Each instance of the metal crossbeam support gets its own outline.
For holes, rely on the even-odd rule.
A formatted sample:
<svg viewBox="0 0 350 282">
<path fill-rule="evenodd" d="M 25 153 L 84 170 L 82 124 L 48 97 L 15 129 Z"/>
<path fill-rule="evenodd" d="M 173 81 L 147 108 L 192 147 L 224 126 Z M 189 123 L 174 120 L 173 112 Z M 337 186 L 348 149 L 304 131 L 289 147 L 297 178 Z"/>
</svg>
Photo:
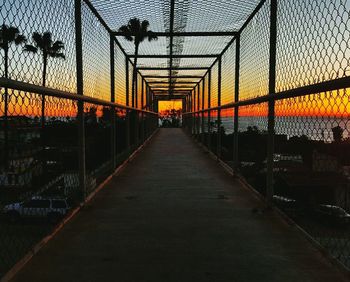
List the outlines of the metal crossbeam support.
<svg viewBox="0 0 350 282">
<path fill-rule="evenodd" d="M 177 81 L 172 84 L 197 84 L 197 81 L 188 81 L 190 82 L 182 81 Z M 156 84 L 166 84 L 167 86 L 168 82 L 164 81 L 149 81 L 148 83 L 149 85 Z"/>
<path fill-rule="evenodd" d="M 174 70 L 207 70 L 210 68 L 208 67 L 176 67 L 172 66 L 171 69 Z M 139 67 L 136 69 L 141 70 L 168 70 L 171 68 L 169 67 Z"/>
<path fill-rule="evenodd" d="M 162 95 L 156 95 L 157 99 L 160 100 L 158 99 L 165 100 L 173 100 L 180 99 L 184 97 L 186 97 L 189 95 L 179 94 L 175 94 L 170 96 L 169 94 L 164 94 Z"/>
<path fill-rule="evenodd" d="M 223 36 L 227 37 L 230 36 L 234 36 L 238 33 L 236 32 L 230 32 L 232 31 L 224 32 L 173 32 L 173 34 L 170 30 L 170 32 L 154 32 L 155 35 L 159 37 L 172 37 L 170 36 L 179 37 L 199 37 L 218 36 Z M 111 33 L 115 36 L 123 36 L 125 35 L 121 32 L 117 32 L 115 31 Z"/>
<path fill-rule="evenodd" d="M 170 75 L 164 76 L 150 75 L 146 75 L 142 77 L 147 78 L 202 78 L 202 76 L 193 76 L 189 75 L 179 76 L 168 76 Z"/>
<path fill-rule="evenodd" d="M 153 92 L 155 95 L 162 94 L 168 94 L 168 91 L 166 90 L 156 90 Z M 175 93 L 173 94 L 178 93 L 183 93 L 181 94 L 185 93 L 188 93 L 192 90 L 177 90 L 173 92 Z"/>
<path fill-rule="evenodd" d="M 190 91 L 193 89 L 191 88 L 175 88 L 172 90 L 177 91 Z M 153 88 L 152 91 L 164 91 L 169 92 L 169 91 L 168 87 L 167 89 L 161 88 Z"/>
<path fill-rule="evenodd" d="M 219 54 L 174 54 L 173 53 L 172 58 L 216 58 L 221 55 Z M 150 54 L 146 55 L 145 54 L 141 54 L 137 56 L 139 57 L 137 58 L 170 58 L 170 55 L 164 55 L 159 54 L 159 55 Z M 136 56 L 134 55 L 128 55 L 128 58 L 133 58 Z"/>
</svg>

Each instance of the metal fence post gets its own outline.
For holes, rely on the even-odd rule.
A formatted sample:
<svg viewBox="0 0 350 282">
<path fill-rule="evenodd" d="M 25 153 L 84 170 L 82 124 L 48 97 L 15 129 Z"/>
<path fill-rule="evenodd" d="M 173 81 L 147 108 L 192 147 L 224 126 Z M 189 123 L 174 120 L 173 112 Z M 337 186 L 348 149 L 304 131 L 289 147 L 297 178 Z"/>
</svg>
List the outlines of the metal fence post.
<svg viewBox="0 0 350 282">
<path fill-rule="evenodd" d="M 128 110 L 126 110 L 126 119 L 125 126 L 126 144 L 126 148 L 128 152 L 130 149 L 130 111 Z M 126 106 L 129 106 L 129 62 L 127 57 L 125 58 L 126 76 Z"/>
<path fill-rule="evenodd" d="M 87 195 L 86 182 L 86 172 L 85 149 L 85 134 L 84 111 L 84 101 L 78 101 L 78 120 L 77 118 L 78 126 L 78 151 L 79 173 L 79 187 L 82 194 L 82 200 L 86 200 L 85 199 Z M 83 59 L 82 36 L 82 25 L 81 4 L 81 0 L 75 0 L 75 33 L 76 41 L 75 39 L 76 55 L 76 60 L 77 94 L 80 95 L 84 95 L 83 90 Z"/>
<path fill-rule="evenodd" d="M 195 89 L 193 89 L 192 92 L 191 97 L 192 111 L 191 118 L 192 116 L 191 121 L 191 135 L 194 135 L 195 133 L 195 112 L 194 114 L 195 110 L 196 103 L 195 96 Z"/>
<path fill-rule="evenodd" d="M 221 109 L 218 109 L 217 116 L 217 157 L 220 158 L 221 158 L 221 125 L 222 127 L 221 120 Z M 221 55 L 218 60 L 218 107 L 222 106 L 221 105 L 221 88 L 222 70 L 222 64 Z"/>
<path fill-rule="evenodd" d="M 135 144 L 137 148 L 139 144 L 139 112 L 136 110 L 134 112 L 134 119 L 133 117 L 134 125 L 134 132 Z M 136 76 L 134 84 L 135 84 L 134 93 L 135 91 L 134 98 L 134 102 L 133 107 L 136 109 L 138 108 L 138 93 L 139 95 L 138 88 L 138 75 L 136 72 Z M 135 68 L 137 67 L 135 66 L 134 66 Z"/>
<path fill-rule="evenodd" d="M 9 148 L 10 150 L 9 143 L 9 135 L 8 112 L 9 96 L 8 87 L 5 87 L 4 90 L 4 162 L 6 171 L 8 170 L 9 166 Z M 5 60 L 5 69 L 4 67 L 5 74 L 5 78 L 8 79 L 9 78 L 8 73 L 8 60 Z"/>
<path fill-rule="evenodd" d="M 205 142 L 205 138 L 204 131 L 205 133 L 204 126 L 204 111 L 202 111 L 201 116 L 201 143 L 204 144 Z M 204 110 L 204 105 L 205 89 L 205 78 L 204 76 L 202 83 L 202 105 L 201 110 Z"/>
<path fill-rule="evenodd" d="M 145 140 L 145 116 L 143 112 L 141 112 L 141 139 L 143 143 Z M 145 109 L 144 108 L 144 101 L 145 87 L 144 83 L 145 84 L 144 80 L 142 77 L 141 92 L 141 110 Z"/>
<path fill-rule="evenodd" d="M 275 100 L 269 100 L 268 105 L 268 132 L 267 165 L 267 175 L 266 182 L 267 186 L 266 195 L 268 201 L 271 202 L 274 193 L 273 168 L 274 141 L 275 113 Z M 276 79 L 276 54 L 277 32 L 277 0 L 271 0 L 270 21 L 270 46 L 269 53 L 270 51 L 269 66 L 269 95 L 273 94 L 275 93 Z"/>
<path fill-rule="evenodd" d="M 199 139 L 200 132 L 200 112 L 199 114 L 200 108 L 200 84 L 198 84 L 196 88 L 197 90 L 197 107 L 196 122 L 196 126 L 197 132 L 196 130 L 197 135 L 196 137 L 199 142 L 200 138 Z"/>
<path fill-rule="evenodd" d="M 211 113 L 212 112 L 208 111 L 208 135 L 207 146 L 209 151 L 211 151 Z M 208 108 L 212 107 L 211 106 L 211 69 L 209 69 L 208 74 Z"/>
<path fill-rule="evenodd" d="M 237 172 L 239 167 L 239 158 L 238 149 L 239 149 L 238 145 L 239 141 L 238 132 L 239 106 L 235 106 L 234 111 L 235 109 L 234 116 L 234 132 L 233 151 L 234 171 Z M 235 89 L 234 100 L 236 103 L 239 102 L 239 90 L 240 68 L 240 35 L 239 33 L 236 37 L 236 41 L 235 68 Z"/>
<path fill-rule="evenodd" d="M 114 37 L 111 33 L 110 36 L 110 71 L 111 95 L 110 99 L 113 104 L 115 101 L 115 60 L 114 41 Z M 115 169 L 116 167 L 116 109 L 113 105 L 110 110 L 111 116 L 111 154 L 112 168 Z"/>
</svg>

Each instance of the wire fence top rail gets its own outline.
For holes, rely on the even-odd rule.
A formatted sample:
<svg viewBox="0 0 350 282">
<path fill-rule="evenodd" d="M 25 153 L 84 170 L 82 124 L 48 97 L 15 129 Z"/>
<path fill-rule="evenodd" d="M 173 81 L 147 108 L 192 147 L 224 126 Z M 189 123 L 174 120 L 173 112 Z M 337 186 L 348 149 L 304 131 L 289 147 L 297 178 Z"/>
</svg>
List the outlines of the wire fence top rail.
<svg viewBox="0 0 350 282">
<path fill-rule="evenodd" d="M 100 99 L 82 95 L 78 95 L 75 93 L 68 92 L 46 87 L 36 85 L 28 83 L 4 78 L 0 78 L 0 87 L 8 88 L 13 89 L 20 91 L 28 92 L 37 94 L 48 95 L 52 97 L 62 98 L 71 100 L 76 101 L 80 101 L 93 104 L 104 106 L 108 106 L 122 109 L 127 110 L 135 110 L 139 112 L 152 114 L 158 116 L 158 113 L 141 109 L 139 109 L 124 105 Z"/>
</svg>

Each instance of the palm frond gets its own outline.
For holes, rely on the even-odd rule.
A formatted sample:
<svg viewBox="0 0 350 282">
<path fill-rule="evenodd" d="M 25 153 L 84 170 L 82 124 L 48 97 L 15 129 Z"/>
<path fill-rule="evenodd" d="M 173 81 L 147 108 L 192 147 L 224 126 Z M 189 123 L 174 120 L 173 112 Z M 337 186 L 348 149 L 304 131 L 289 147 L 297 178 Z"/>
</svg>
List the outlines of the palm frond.
<svg viewBox="0 0 350 282">
<path fill-rule="evenodd" d="M 43 48 L 43 39 L 41 34 L 37 32 L 34 32 L 32 35 L 32 39 L 36 45 L 37 47 L 42 48 Z"/>
<path fill-rule="evenodd" d="M 57 58 L 65 59 L 66 58 L 64 54 L 62 53 L 50 53 L 50 55 L 49 53 L 50 57 Z"/>
<path fill-rule="evenodd" d="M 27 52 L 37 53 L 38 49 L 38 48 L 32 45 L 27 44 L 25 45 L 23 50 Z"/>
<path fill-rule="evenodd" d="M 145 20 L 143 20 L 141 24 L 141 32 L 143 33 L 147 33 L 148 29 L 150 24 L 149 21 Z"/>
<path fill-rule="evenodd" d="M 152 31 L 148 31 L 147 33 L 148 41 L 150 42 L 154 40 L 158 40 L 158 36 L 153 32 Z"/>
<path fill-rule="evenodd" d="M 26 42 L 27 40 L 25 36 L 23 35 L 18 34 L 14 41 L 16 45 L 18 45 Z"/>
<path fill-rule="evenodd" d="M 9 26 L 7 29 L 6 34 L 7 32 L 8 41 L 12 41 L 11 42 L 15 41 L 16 38 L 19 34 L 20 33 L 18 28 L 13 26 Z"/>
<path fill-rule="evenodd" d="M 135 17 L 135 18 L 130 19 L 128 23 L 128 27 L 131 33 L 135 35 L 139 33 L 140 33 L 141 24 L 139 19 Z"/>
<path fill-rule="evenodd" d="M 50 48 L 50 52 L 56 53 L 62 50 L 63 48 L 64 50 L 64 43 L 61 41 L 55 41 Z"/>
<path fill-rule="evenodd" d="M 131 41 L 133 41 L 133 38 L 130 31 L 128 26 L 126 25 L 124 25 L 119 28 L 119 32 L 121 32 L 126 40 Z"/>
<path fill-rule="evenodd" d="M 52 37 L 51 32 L 44 32 L 42 36 L 43 42 L 43 43 L 47 48 L 51 47 L 52 43 Z"/>
</svg>

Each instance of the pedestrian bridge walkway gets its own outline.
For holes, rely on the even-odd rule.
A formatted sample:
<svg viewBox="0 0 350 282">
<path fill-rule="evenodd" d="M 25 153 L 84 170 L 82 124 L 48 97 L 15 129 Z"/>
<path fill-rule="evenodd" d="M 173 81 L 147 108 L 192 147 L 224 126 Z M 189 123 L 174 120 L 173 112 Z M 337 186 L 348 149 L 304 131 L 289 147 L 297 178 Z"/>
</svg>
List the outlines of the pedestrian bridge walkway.
<svg viewBox="0 0 350 282">
<path fill-rule="evenodd" d="M 163 282 L 174 281 L 270 281 L 346 281 L 341 273 L 326 259 L 294 228 L 286 223 L 273 211 L 253 213 L 254 208 L 263 209 L 263 204 L 239 182 L 230 176 L 187 135 L 180 129 L 160 129 L 151 141 L 123 171 L 106 185 L 89 204 L 85 207 L 15 276 L 14 281 L 159 281 Z"/>
</svg>

